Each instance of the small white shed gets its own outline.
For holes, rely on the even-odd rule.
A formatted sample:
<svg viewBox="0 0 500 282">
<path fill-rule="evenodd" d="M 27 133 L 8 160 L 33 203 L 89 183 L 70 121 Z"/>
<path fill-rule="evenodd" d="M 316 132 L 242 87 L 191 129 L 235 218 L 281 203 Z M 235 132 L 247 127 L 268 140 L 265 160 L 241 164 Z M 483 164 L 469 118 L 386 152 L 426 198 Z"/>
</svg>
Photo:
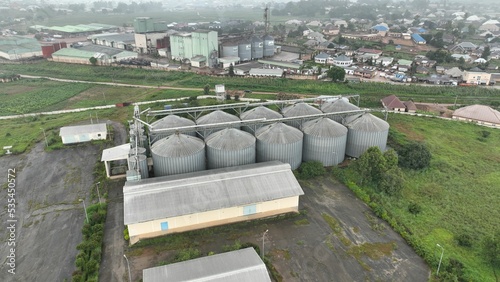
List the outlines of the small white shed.
<svg viewBox="0 0 500 282">
<path fill-rule="evenodd" d="M 63 144 L 70 144 L 83 142 L 87 142 L 93 140 L 105 140 L 107 137 L 107 128 L 105 122 L 100 124 L 94 124 L 74 126 L 70 126 L 62 127 L 59 135 L 62 139 Z"/>
</svg>

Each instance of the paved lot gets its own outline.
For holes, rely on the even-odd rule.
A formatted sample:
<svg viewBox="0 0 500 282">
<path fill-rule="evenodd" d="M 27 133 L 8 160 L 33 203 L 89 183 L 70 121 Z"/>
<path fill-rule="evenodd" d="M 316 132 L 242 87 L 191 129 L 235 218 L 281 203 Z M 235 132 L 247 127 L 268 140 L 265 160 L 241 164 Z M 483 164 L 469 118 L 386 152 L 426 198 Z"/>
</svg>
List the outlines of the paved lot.
<svg viewBox="0 0 500 282">
<path fill-rule="evenodd" d="M 375 217 L 366 205 L 356 198 L 349 189 L 328 178 L 301 183 L 305 193 L 301 200 L 301 209 L 305 215 L 287 219 L 266 221 L 235 228 L 227 228 L 210 235 L 197 237 L 189 247 L 198 248 L 204 255 L 211 251 L 221 253 L 224 245 L 233 245 L 236 239 L 242 243 L 248 242 L 261 246 L 264 231 L 269 230 L 264 238 L 266 255 L 270 257 L 273 264 L 283 277 L 283 281 L 424 281 L 428 281 L 430 270 L 423 260 L 384 222 Z M 178 251 L 159 251 L 163 246 L 152 246 L 139 249 L 127 250 L 130 259 L 133 281 L 142 279 L 142 269 L 157 266 L 160 261 L 170 261 Z M 339 229 L 334 233 L 321 214 L 326 214 L 337 222 Z M 121 267 L 123 261 L 118 261 L 113 269 Z M 118 237 L 114 240 L 123 240 Z M 121 281 L 113 279 L 108 281 Z"/>
</svg>

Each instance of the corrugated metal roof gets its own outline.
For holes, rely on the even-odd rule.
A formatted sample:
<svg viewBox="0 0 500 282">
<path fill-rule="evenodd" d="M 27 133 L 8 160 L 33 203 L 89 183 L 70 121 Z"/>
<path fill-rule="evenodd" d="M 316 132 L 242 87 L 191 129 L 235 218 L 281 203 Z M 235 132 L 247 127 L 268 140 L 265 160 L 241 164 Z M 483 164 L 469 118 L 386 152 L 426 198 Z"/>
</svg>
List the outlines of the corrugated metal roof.
<svg viewBox="0 0 500 282">
<path fill-rule="evenodd" d="M 322 111 L 308 104 L 301 102 L 302 103 L 297 103 L 293 105 L 287 107 L 282 110 L 284 118 L 285 117 L 292 117 L 309 115 L 316 114 L 320 114 L 323 112 Z"/>
<path fill-rule="evenodd" d="M 95 52 L 88 51 L 72 48 L 62 48 L 52 54 L 52 57 L 65 57 L 84 58 L 89 59 L 95 55 Z"/>
<path fill-rule="evenodd" d="M 247 120 L 263 118 L 269 119 L 273 119 L 282 118 L 281 114 L 266 107 L 262 106 L 258 106 L 258 107 L 252 109 L 248 111 L 244 112 L 240 115 L 242 121 L 243 120 Z"/>
<path fill-rule="evenodd" d="M 198 281 L 225 282 L 229 281 L 248 282 L 269 282 L 271 281 L 265 265 L 253 248 L 248 248 L 210 256 L 200 258 L 158 267 L 143 269 L 143 282 L 182 281 Z"/>
<path fill-rule="evenodd" d="M 118 146 L 106 149 L 103 150 L 102 154 L 101 161 L 109 161 L 122 160 L 127 159 L 128 156 L 131 148 L 130 143 L 126 143 Z"/>
<path fill-rule="evenodd" d="M 217 110 L 212 112 L 197 119 L 196 123 L 200 125 L 209 124 L 221 123 L 226 122 L 239 121 L 241 120 L 237 117 L 228 113 L 224 112 L 220 110 Z"/>
<path fill-rule="evenodd" d="M 495 110 L 488 106 L 482 105 L 471 105 L 455 110 L 453 114 L 454 117 L 458 117 L 470 119 L 474 120 L 487 122 L 489 123 L 500 124 L 500 112 Z"/>
<path fill-rule="evenodd" d="M 280 122 L 276 123 L 262 127 L 262 128 L 258 129 L 255 135 L 257 139 L 264 141 L 267 143 L 276 144 L 283 144 L 294 143 L 300 141 L 303 137 L 303 133 L 298 129 Z"/>
<path fill-rule="evenodd" d="M 107 132 L 106 124 L 104 123 L 100 123 L 102 124 L 93 124 L 85 125 L 71 126 L 61 127 L 59 136 L 64 136 L 75 135 L 93 133 Z"/>
<path fill-rule="evenodd" d="M 304 123 L 303 128 L 302 127 L 304 134 L 319 137 L 336 137 L 343 136 L 347 135 L 347 128 L 339 123 L 327 118 L 322 117 L 314 120 L 309 121 Z"/>
<path fill-rule="evenodd" d="M 360 108 L 352 104 L 348 101 L 347 101 L 343 98 L 334 101 L 325 103 L 322 107 L 322 111 L 326 113 L 340 112 L 347 111 L 359 110 Z"/>
<path fill-rule="evenodd" d="M 382 104 L 388 109 L 391 110 L 397 108 L 405 108 L 405 105 L 400 101 L 398 97 L 394 95 L 391 95 L 381 99 Z"/>
<path fill-rule="evenodd" d="M 232 151 L 244 149 L 255 145 L 256 139 L 252 134 L 233 128 L 227 128 L 220 131 L 218 131 L 210 135 L 205 139 L 206 145 L 212 148 L 216 149 Z"/>
<path fill-rule="evenodd" d="M 192 126 L 196 125 L 195 122 L 186 118 L 180 117 L 176 115 L 169 115 L 165 117 L 152 123 L 151 126 L 152 126 L 151 131 L 155 132 L 155 130 L 171 128 L 187 126 Z"/>
<path fill-rule="evenodd" d="M 234 167 L 223 168 L 169 176 L 146 179 L 135 182 L 126 182 L 123 189 L 124 195 L 124 224 L 126 225 L 160 219 L 250 204 L 303 195 L 303 191 L 293 174 L 289 164 L 273 161 Z"/>
<path fill-rule="evenodd" d="M 137 53 L 135 52 L 128 51 L 121 49 L 106 46 L 90 44 L 91 45 L 86 45 L 78 48 L 78 49 L 86 51 L 88 51 L 96 53 L 103 53 L 111 57 L 120 54 L 137 55 Z"/>
<path fill-rule="evenodd" d="M 174 158 L 187 156 L 192 155 L 200 151 L 205 147 L 205 143 L 200 139 L 196 137 L 182 134 L 173 134 L 158 141 L 153 144 L 151 149 L 156 155 Z"/>
<path fill-rule="evenodd" d="M 389 124 L 385 121 L 369 113 L 364 113 L 366 114 L 356 115 L 350 116 L 346 118 L 346 126 L 350 129 L 360 130 L 368 132 L 378 132 L 385 131 L 389 129 Z"/>
</svg>

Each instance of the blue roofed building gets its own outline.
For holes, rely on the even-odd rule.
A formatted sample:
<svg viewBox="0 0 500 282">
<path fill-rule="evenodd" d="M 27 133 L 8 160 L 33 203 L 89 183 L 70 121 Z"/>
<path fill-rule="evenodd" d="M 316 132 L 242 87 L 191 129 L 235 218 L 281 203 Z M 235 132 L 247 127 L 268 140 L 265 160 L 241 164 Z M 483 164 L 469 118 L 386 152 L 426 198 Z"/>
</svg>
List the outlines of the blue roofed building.
<svg viewBox="0 0 500 282">
<path fill-rule="evenodd" d="M 426 44 L 426 40 L 420 35 L 416 33 L 413 33 L 411 36 L 413 41 L 417 44 L 421 45 L 425 45 Z"/>
</svg>

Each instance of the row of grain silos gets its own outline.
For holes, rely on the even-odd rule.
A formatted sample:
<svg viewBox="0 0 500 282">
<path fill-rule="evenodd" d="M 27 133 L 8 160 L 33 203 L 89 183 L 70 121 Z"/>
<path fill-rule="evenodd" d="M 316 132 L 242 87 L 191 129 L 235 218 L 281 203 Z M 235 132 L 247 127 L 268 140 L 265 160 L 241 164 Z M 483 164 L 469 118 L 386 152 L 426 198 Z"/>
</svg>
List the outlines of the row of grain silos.
<svg viewBox="0 0 500 282">
<path fill-rule="evenodd" d="M 225 42 L 221 45 L 221 57 L 239 57 L 241 62 L 259 59 L 267 57 L 273 57 L 275 49 L 274 43 L 274 39 L 271 35 L 267 35 L 263 37 L 254 36 L 249 39 L 243 39 L 236 41 L 236 40 Z"/>
<path fill-rule="evenodd" d="M 292 169 L 297 169 L 303 161 L 317 160 L 321 162 L 326 166 L 336 165 L 343 161 L 345 156 L 358 157 L 371 146 L 379 146 L 381 150 L 385 150 L 389 126 L 386 122 L 368 113 L 352 115 L 345 114 L 348 117 L 342 118 L 342 124 L 332 119 L 323 117 L 304 118 L 301 123 L 293 121 L 278 122 L 266 125 L 259 124 L 244 126 L 241 131 L 239 125 L 231 125 L 224 129 L 207 129 L 199 132 L 199 137 L 194 136 L 194 132 L 189 134 L 174 134 L 163 138 L 153 144 L 151 150 L 154 166 L 155 176 L 162 176 L 218 168 L 241 165 L 257 162 L 277 160 L 290 164 Z M 315 107 L 304 103 L 298 103 L 283 109 L 283 116 L 288 117 L 304 116 L 323 113 Z M 241 114 L 241 120 L 248 120 L 262 118 L 271 119 L 282 118 L 281 114 L 265 107 L 259 106 Z M 199 118 L 197 124 L 210 124 L 239 121 L 236 116 L 217 110 Z M 355 110 L 355 106 L 343 100 L 339 99 L 321 108 L 337 112 Z M 179 124 L 183 124 L 177 118 L 167 117 Z M 159 125 L 163 119 L 152 124 Z M 176 126 L 170 125 L 163 128 L 172 128 Z M 152 134 L 156 127 L 152 127 Z M 191 120 L 190 125 L 195 125 Z"/>
</svg>

